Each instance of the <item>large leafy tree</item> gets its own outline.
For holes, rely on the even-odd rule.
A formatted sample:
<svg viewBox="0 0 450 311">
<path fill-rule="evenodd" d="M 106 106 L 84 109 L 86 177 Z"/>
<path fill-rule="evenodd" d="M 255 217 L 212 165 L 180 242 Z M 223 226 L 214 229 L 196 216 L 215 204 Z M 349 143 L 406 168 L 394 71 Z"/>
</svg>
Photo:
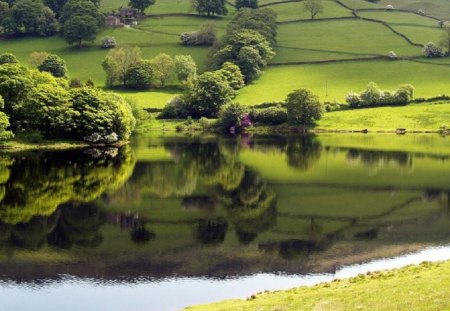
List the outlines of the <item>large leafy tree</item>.
<svg viewBox="0 0 450 311">
<path fill-rule="evenodd" d="M 160 86 L 163 87 L 165 86 L 169 78 L 173 72 L 175 64 L 173 59 L 171 56 L 164 53 L 161 53 L 151 60 L 153 68 L 154 74 L 155 79 L 156 79 L 160 82 Z"/>
<path fill-rule="evenodd" d="M 130 6 L 136 9 L 137 9 L 140 14 L 143 14 L 148 7 L 155 4 L 155 0 L 130 0 L 129 3 Z"/>
<path fill-rule="evenodd" d="M 62 25 L 64 25 L 66 21 L 76 16 L 90 16 L 95 19 L 99 28 L 104 22 L 104 16 L 100 13 L 97 5 L 91 1 L 87 0 L 69 0 L 63 7 L 59 20 Z"/>
<path fill-rule="evenodd" d="M 287 96 L 286 102 L 288 117 L 288 121 L 293 124 L 305 126 L 313 124 L 315 121 L 320 120 L 323 114 L 323 106 L 320 102 L 318 96 L 314 94 L 309 90 L 305 89 L 300 89 L 294 91 Z"/>
<path fill-rule="evenodd" d="M 122 46 L 109 50 L 107 56 L 103 62 L 102 65 L 107 77 L 107 86 L 113 86 L 119 80 L 123 86 L 127 84 L 127 74 L 130 69 L 140 63 L 142 59 L 141 55 L 141 51 L 139 47 Z"/>
<path fill-rule="evenodd" d="M 96 35 L 98 30 L 98 23 L 92 16 L 86 15 L 84 16 L 76 16 L 71 18 L 65 22 L 64 27 L 64 38 L 68 44 L 76 44 L 78 48 L 83 48 L 83 41 L 92 42 L 96 39 Z"/>
<path fill-rule="evenodd" d="M 186 100 L 192 117 L 217 117 L 219 111 L 222 106 L 230 102 L 234 95 L 234 91 L 230 86 L 227 80 L 218 72 L 205 72 L 197 78 L 193 87 L 186 96 Z"/>
<path fill-rule="evenodd" d="M 198 12 L 198 14 L 210 16 L 219 15 L 227 15 L 228 11 L 226 7 L 226 1 L 224 0 L 191 0 L 191 3 L 192 9 Z"/>
</svg>

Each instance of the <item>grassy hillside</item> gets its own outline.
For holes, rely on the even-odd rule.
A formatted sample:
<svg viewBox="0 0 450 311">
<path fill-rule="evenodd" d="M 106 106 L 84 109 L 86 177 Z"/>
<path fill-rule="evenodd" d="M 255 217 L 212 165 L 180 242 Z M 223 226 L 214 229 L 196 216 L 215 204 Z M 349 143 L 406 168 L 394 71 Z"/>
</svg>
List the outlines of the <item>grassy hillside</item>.
<svg viewBox="0 0 450 311">
<path fill-rule="evenodd" d="M 274 0 L 261 0 L 259 4 L 277 12 L 279 25 L 275 57 L 261 79 L 242 90 L 237 100 L 245 105 L 284 99 L 289 92 L 300 87 L 310 88 L 326 101 L 341 101 L 350 90 L 360 91 L 368 82 L 373 81 L 386 88 L 394 88 L 403 83 L 412 83 L 416 88 L 418 97 L 430 97 L 449 92 L 448 87 L 450 80 L 450 59 L 430 60 L 421 57 L 421 47 L 410 43 L 407 39 L 419 45 L 431 41 L 437 42 L 441 34 L 435 19 L 414 14 L 419 7 L 434 17 L 442 18 L 450 13 L 450 6 L 445 0 L 415 1 L 394 0 L 388 2 L 396 8 L 411 9 L 411 12 L 388 11 L 379 9 L 385 7 L 386 1 L 376 4 L 361 0 L 324 0 L 324 12 L 311 21 L 301 2 L 281 2 Z M 200 71 L 206 70 L 208 47 L 182 47 L 179 42 L 179 33 L 197 29 L 206 22 L 216 23 L 219 35 L 223 34 L 235 10 L 232 6 L 228 6 L 230 12 L 226 17 L 210 19 L 198 16 L 191 10 L 189 0 L 158 0 L 145 12 L 150 16 L 134 28 L 103 29 L 95 43 L 81 50 L 68 46 L 61 37 L 43 38 L 23 38 L 15 40 L 0 40 L 0 50 L 15 53 L 25 64 L 33 51 L 45 51 L 57 54 L 64 58 L 68 65 L 70 77 L 77 77 L 82 80 L 93 79 L 98 86 L 104 85 L 105 76 L 100 65 L 107 52 L 99 47 L 101 38 L 105 36 L 114 36 L 120 44 L 135 45 L 141 47 L 144 57 L 151 57 L 162 52 L 172 55 L 179 54 L 191 54 L 197 63 Z M 134 99 L 141 107 L 154 108 L 162 107 L 178 90 L 171 88 L 135 93 L 123 92 L 129 97 Z M 384 56 L 392 50 L 400 57 L 413 57 L 415 61 L 371 61 L 366 58 Z M 102 0 L 102 11 L 107 12 L 128 4 L 126 0 Z M 338 63 L 342 60 L 359 60 L 359 62 Z M 376 21 L 359 19 L 359 17 L 372 19 Z M 331 63 L 321 64 L 324 60 Z M 174 78 L 169 84 L 175 84 Z"/>
<path fill-rule="evenodd" d="M 217 311 L 224 310 L 259 310 L 263 311 L 276 310 L 288 311 L 293 310 L 413 310 L 448 310 L 450 306 L 450 300 L 448 294 L 448 286 L 450 286 L 450 262 L 443 263 L 425 263 L 418 266 L 411 266 L 398 270 L 362 275 L 355 278 L 326 283 L 311 287 L 302 287 L 286 291 L 272 292 L 255 295 L 245 301 L 241 300 L 232 300 L 210 305 L 192 307 L 185 309 L 192 311 L 199 310 Z M 378 295 L 373 295 L 374 291 Z"/>
</svg>

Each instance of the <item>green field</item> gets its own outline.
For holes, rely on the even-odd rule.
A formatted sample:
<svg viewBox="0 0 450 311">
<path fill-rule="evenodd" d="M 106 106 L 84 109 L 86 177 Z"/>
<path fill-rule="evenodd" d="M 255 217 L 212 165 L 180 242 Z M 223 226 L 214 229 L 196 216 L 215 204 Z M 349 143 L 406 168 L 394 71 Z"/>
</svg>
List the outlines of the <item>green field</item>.
<svg viewBox="0 0 450 311">
<path fill-rule="evenodd" d="M 252 105 L 264 102 L 284 100 L 290 91 L 300 88 L 308 88 L 320 96 L 321 100 L 332 102 L 343 102 L 346 95 L 351 91 L 360 92 L 372 81 L 378 84 L 382 89 L 395 89 L 401 84 L 410 83 L 415 86 L 415 97 L 430 97 L 440 94 L 449 94 L 450 72 L 450 66 L 440 66 L 408 61 L 385 61 L 357 61 L 345 63 L 281 66 L 269 67 L 258 81 L 242 90 L 236 100 L 244 105 Z"/>
<path fill-rule="evenodd" d="M 217 311 L 234 310 L 249 311 L 257 310 L 266 311 L 281 310 L 285 311 L 304 310 L 446 310 L 450 309 L 450 299 L 448 295 L 448 286 L 450 286 L 450 262 L 442 263 L 425 263 L 418 266 L 411 266 L 398 270 L 361 275 L 355 278 L 320 284 L 312 287 L 302 287 L 286 291 L 271 292 L 255 295 L 246 300 L 232 300 L 214 304 L 186 308 L 185 310 L 193 311 L 198 310 Z"/>
<path fill-rule="evenodd" d="M 378 83 L 383 88 L 394 88 L 403 83 L 410 83 L 416 86 L 416 97 L 431 97 L 449 93 L 450 62 L 448 58 L 433 60 L 422 58 L 421 47 L 412 45 L 383 24 L 352 18 L 352 11 L 332 0 L 325 0 L 323 13 L 317 16 L 315 21 L 310 21 L 301 2 L 278 3 L 274 0 L 264 0 L 259 3 L 277 11 L 279 24 L 275 56 L 271 63 L 279 66 L 269 66 L 261 78 L 242 90 L 236 100 L 243 104 L 251 105 L 269 101 L 278 101 L 284 99 L 288 93 L 294 89 L 303 87 L 312 89 L 322 100 L 342 102 L 348 92 L 361 90 L 371 81 Z M 43 38 L 23 38 L 15 40 L 0 40 L 0 50 L 15 53 L 22 62 L 27 63 L 30 54 L 35 51 L 45 51 L 59 55 L 67 61 L 70 78 L 79 77 L 83 82 L 90 78 L 99 86 L 103 86 L 105 78 L 101 63 L 107 52 L 99 47 L 101 38 L 105 36 L 114 36 L 120 44 L 135 45 L 141 48 L 144 57 L 149 58 L 163 52 L 171 55 L 190 54 L 196 61 L 201 72 L 207 69 L 208 47 L 186 47 L 179 45 L 180 32 L 195 30 L 208 21 L 215 23 L 220 36 L 224 33 L 235 9 L 230 5 L 227 17 L 209 19 L 197 16 L 191 11 L 189 0 L 158 0 L 146 12 L 150 16 L 134 28 L 104 29 L 98 36 L 97 41 L 81 50 L 69 47 L 61 37 Z M 355 12 L 360 16 L 386 22 L 397 31 L 405 35 L 415 43 L 424 44 L 430 41 L 438 42 L 441 33 L 436 20 L 412 13 L 393 11 L 367 11 L 367 9 L 383 8 L 387 3 L 375 4 L 362 0 L 341 0 L 344 4 L 354 9 L 366 9 Z M 122 92 L 143 108 L 160 108 L 179 91 L 174 89 L 175 79 L 171 79 L 169 88 L 140 92 Z M 441 16 L 450 6 L 445 0 L 411 2 L 400 0 L 390 2 L 395 7 L 417 10 L 418 6 L 435 16 Z M 336 61 L 385 56 L 390 51 L 394 51 L 399 57 L 414 57 L 416 61 L 356 61 L 341 63 Z M 125 0 L 104 0 L 101 5 L 104 12 L 127 5 Z M 320 20 L 343 17 L 351 19 Z M 315 64 L 323 61 L 333 61 L 328 64 Z M 186 15 L 172 15 L 176 13 Z"/>
</svg>

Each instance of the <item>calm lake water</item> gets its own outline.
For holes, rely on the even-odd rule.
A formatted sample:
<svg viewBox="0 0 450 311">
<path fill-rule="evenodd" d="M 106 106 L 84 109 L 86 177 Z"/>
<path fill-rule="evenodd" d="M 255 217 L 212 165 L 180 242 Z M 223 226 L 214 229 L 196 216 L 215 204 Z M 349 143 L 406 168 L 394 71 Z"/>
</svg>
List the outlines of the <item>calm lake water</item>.
<svg viewBox="0 0 450 311">
<path fill-rule="evenodd" d="M 312 284 L 375 270 L 398 267 L 427 260 L 450 260 L 450 139 L 436 135 L 404 135 L 325 134 L 316 136 L 287 135 L 283 136 L 203 137 L 136 137 L 130 145 L 117 149 L 113 148 L 55 152 L 0 153 L 0 310 L 127 310 L 166 311 L 179 310 L 186 306 L 229 298 L 244 298 L 258 291 L 280 289 Z"/>
</svg>

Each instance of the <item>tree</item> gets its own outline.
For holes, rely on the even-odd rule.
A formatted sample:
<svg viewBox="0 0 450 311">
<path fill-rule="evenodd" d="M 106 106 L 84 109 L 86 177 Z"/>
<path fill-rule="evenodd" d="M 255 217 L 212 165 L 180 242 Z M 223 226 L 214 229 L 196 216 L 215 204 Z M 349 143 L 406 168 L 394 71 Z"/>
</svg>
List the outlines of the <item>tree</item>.
<svg viewBox="0 0 450 311">
<path fill-rule="evenodd" d="M 125 86 L 127 82 L 126 77 L 128 70 L 132 67 L 138 64 L 141 60 L 141 51 L 139 47 L 121 46 L 112 49 L 108 52 L 107 56 L 102 65 L 107 75 L 107 85 L 112 86 L 116 81 L 120 81 L 123 86 Z"/>
<path fill-rule="evenodd" d="M 12 132 L 8 130 L 9 126 L 10 126 L 8 118 L 6 114 L 2 112 L 0 112 L 0 142 L 4 141 L 13 137 L 13 136 Z"/>
<path fill-rule="evenodd" d="M 214 72 L 205 72 L 197 78 L 193 87 L 186 96 L 186 100 L 188 107 L 191 116 L 196 118 L 205 117 L 216 117 L 221 107 L 230 102 L 234 92 L 225 79 L 220 73 Z"/>
<path fill-rule="evenodd" d="M 71 102 L 75 111 L 78 115 L 76 127 L 74 130 L 77 138 L 83 139 L 88 136 L 96 133 L 102 136 L 108 135 L 115 132 L 120 140 L 127 140 L 130 136 L 134 128 L 135 120 L 132 113 L 131 108 L 123 98 L 118 95 L 110 93 L 104 93 L 98 89 L 85 87 L 81 88 L 71 89 Z"/>
<path fill-rule="evenodd" d="M 28 69 L 18 64 L 5 64 L 0 66 L 0 95 L 4 100 L 5 103 L 3 111 L 8 115 L 13 126 L 15 126 L 15 121 L 17 118 L 17 108 L 28 96 L 33 86 L 33 81 Z"/>
<path fill-rule="evenodd" d="M 258 7 L 258 0 L 236 0 L 235 2 L 235 6 L 238 10 L 242 8 L 246 8 L 257 9 Z"/>
<path fill-rule="evenodd" d="M 313 123 L 316 121 L 321 119 L 323 112 L 323 107 L 319 100 L 317 96 L 313 94 L 310 90 L 303 89 L 299 89 L 294 91 L 287 96 L 286 102 L 288 118 L 288 121 L 293 124 L 300 125 L 304 127 Z"/>
<path fill-rule="evenodd" d="M 164 53 L 160 53 L 162 54 L 159 54 L 151 60 L 154 72 L 154 76 L 160 83 L 160 87 L 164 87 L 166 83 L 173 71 L 175 65 L 174 61 L 171 56 L 168 55 Z"/>
<path fill-rule="evenodd" d="M 261 34 L 256 31 L 248 29 L 244 29 L 239 32 L 236 32 L 229 36 L 226 43 L 214 56 L 216 66 L 220 67 L 226 62 L 232 62 L 239 66 L 242 73 L 245 77 L 246 83 L 249 83 L 258 78 L 263 67 L 267 66 L 268 61 L 275 55 L 268 41 Z"/>
<path fill-rule="evenodd" d="M 227 42 L 229 37 L 231 37 L 244 29 L 250 29 L 257 32 L 263 36 L 272 46 L 276 43 L 277 29 L 277 16 L 276 12 L 270 9 L 266 8 L 257 9 L 255 10 L 247 8 L 243 8 L 234 14 L 233 18 L 230 22 L 227 27 L 227 32 L 223 41 Z"/>
<path fill-rule="evenodd" d="M 28 61 L 32 67 L 37 68 L 38 68 L 38 66 L 42 64 L 42 63 L 50 54 L 46 52 L 34 52 L 30 54 L 29 61 Z"/>
<path fill-rule="evenodd" d="M 13 35 L 18 33 L 35 34 L 42 36 L 47 36 L 52 35 L 58 30 L 58 25 L 53 11 L 49 8 L 44 6 L 41 1 L 25 0 L 20 0 L 13 3 L 9 17 L 2 20 L 8 34 Z"/>
<path fill-rule="evenodd" d="M 4 54 L 0 54 L 0 65 L 7 64 L 14 64 L 19 63 L 19 62 L 16 57 L 16 56 L 10 53 L 2 53 Z"/>
<path fill-rule="evenodd" d="M 218 15 L 227 15 L 228 11 L 226 7 L 226 1 L 224 0 L 191 0 L 191 6 L 193 10 L 198 12 L 198 14 L 203 15 L 211 16 Z"/>
<path fill-rule="evenodd" d="M 423 52 L 424 56 L 428 58 L 441 57 L 445 56 L 445 53 L 442 48 L 438 46 L 434 43 L 432 42 L 428 42 L 423 48 Z"/>
<path fill-rule="evenodd" d="M 91 42 L 95 41 L 98 28 L 97 22 L 92 16 L 87 15 L 85 16 L 76 16 L 66 21 L 64 25 L 64 38 L 68 44 L 76 44 L 78 48 L 83 48 L 83 41 Z"/>
<path fill-rule="evenodd" d="M 93 18 L 96 22 L 98 27 L 102 26 L 104 22 L 104 17 L 99 11 L 98 5 L 97 5 L 91 1 L 87 0 L 70 0 L 64 4 L 59 20 L 60 24 L 63 25 L 70 19 L 77 16 L 89 16 Z"/>
<path fill-rule="evenodd" d="M 137 9 L 140 14 L 144 14 L 145 10 L 152 5 L 156 4 L 155 3 L 155 0 L 130 0 L 129 2 L 129 6 L 131 6 L 133 8 Z"/>
<path fill-rule="evenodd" d="M 58 31 L 59 27 L 59 25 L 55 17 L 55 15 L 51 9 L 45 6 L 42 10 L 40 15 L 37 21 L 38 24 L 37 29 L 37 34 L 43 37 L 45 37 L 53 35 Z"/>
<path fill-rule="evenodd" d="M 232 88 L 237 91 L 238 90 L 244 87 L 245 85 L 244 77 L 239 67 L 233 63 L 229 62 L 227 62 L 222 65 L 222 68 L 218 71 L 226 80 L 230 86 Z"/>
<path fill-rule="evenodd" d="M 65 77 L 67 72 L 67 69 L 65 61 L 57 55 L 52 54 L 47 56 L 44 60 L 38 67 L 39 70 L 42 71 L 51 73 L 53 76 L 58 78 Z"/>
<path fill-rule="evenodd" d="M 304 3 L 304 11 L 308 11 L 310 13 L 311 17 L 311 19 L 314 19 L 317 14 L 323 13 L 324 9 L 322 2 L 322 0 L 305 0 Z"/>
<path fill-rule="evenodd" d="M 195 62 L 191 56 L 189 55 L 176 55 L 174 58 L 175 72 L 180 82 L 186 82 L 195 78 L 197 73 L 197 66 Z"/>
<path fill-rule="evenodd" d="M 218 117 L 218 122 L 222 131 L 227 132 L 234 126 L 236 132 L 240 131 L 242 118 L 245 111 L 243 106 L 237 103 L 230 103 L 221 107 Z"/>
<path fill-rule="evenodd" d="M 127 71 L 126 78 L 126 85 L 132 88 L 142 89 L 147 88 L 150 86 L 153 76 L 153 69 L 152 64 L 148 61 L 141 61 L 141 62 L 133 66 Z"/>
</svg>

